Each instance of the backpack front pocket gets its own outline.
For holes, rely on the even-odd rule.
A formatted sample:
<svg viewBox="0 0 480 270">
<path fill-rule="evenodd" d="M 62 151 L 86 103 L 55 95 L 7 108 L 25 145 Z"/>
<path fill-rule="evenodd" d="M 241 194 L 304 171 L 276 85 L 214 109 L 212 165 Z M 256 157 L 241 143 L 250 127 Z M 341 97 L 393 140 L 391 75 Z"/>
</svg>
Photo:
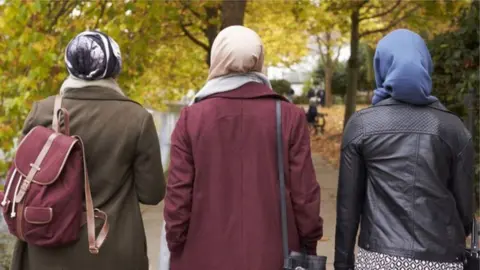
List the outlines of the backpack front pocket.
<svg viewBox="0 0 480 270">
<path fill-rule="evenodd" d="M 24 236 L 27 241 L 41 242 L 46 241 L 51 241 L 52 234 L 49 224 L 52 220 L 53 216 L 53 211 L 51 207 L 38 207 L 26 206 L 24 212 L 24 227 Z"/>
</svg>

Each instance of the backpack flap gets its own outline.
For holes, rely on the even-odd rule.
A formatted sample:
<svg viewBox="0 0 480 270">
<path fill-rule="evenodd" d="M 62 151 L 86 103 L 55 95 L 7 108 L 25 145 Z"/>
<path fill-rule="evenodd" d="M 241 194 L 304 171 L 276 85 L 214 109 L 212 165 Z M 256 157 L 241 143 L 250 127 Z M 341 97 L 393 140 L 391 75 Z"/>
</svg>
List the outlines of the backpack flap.
<svg viewBox="0 0 480 270">
<path fill-rule="evenodd" d="M 53 183 L 57 180 L 65 165 L 70 153 L 77 142 L 75 138 L 58 133 L 42 126 L 37 126 L 26 135 L 18 147 L 14 161 L 16 170 L 25 178 L 15 199 L 16 203 L 21 202 L 31 182 L 41 185 L 49 185 Z"/>
</svg>

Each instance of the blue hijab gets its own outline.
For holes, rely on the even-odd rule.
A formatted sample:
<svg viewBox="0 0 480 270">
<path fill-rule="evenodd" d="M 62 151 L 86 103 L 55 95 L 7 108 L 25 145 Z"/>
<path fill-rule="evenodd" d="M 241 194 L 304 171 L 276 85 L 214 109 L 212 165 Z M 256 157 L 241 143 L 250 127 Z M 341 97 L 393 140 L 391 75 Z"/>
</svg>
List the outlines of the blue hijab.
<svg viewBox="0 0 480 270">
<path fill-rule="evenodd" d="M 376 50 L 374 58 L 374 66 L 376 86 L 372 100 L 373 105 L 383 100 L 391 97 L 396 100 L 415 105 L 427 105 L 437 101 L 437 98 L 431 95 L 432 87 L 431 75 L 433 67 L 431 56 L 423 39 L 417 34 L 409 30 L 403 29 L 399 29 L 391 32 L 379 41 Z"/>
</svg>

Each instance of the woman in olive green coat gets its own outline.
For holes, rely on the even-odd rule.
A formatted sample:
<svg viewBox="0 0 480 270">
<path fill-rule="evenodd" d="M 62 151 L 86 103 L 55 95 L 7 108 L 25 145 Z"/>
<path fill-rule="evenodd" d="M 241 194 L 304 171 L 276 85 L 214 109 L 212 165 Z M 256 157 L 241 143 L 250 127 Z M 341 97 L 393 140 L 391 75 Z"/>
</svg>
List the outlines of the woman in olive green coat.
<svg viewBox="0 0 480 270">
<path fill-rule="evenodd" d="M 60 248 L 41 248 L 20 241 L 16 244 L 11 270 L 148 270 L 146 239 L 139 203 L 154 205 L 159 203 L 164 197 L 165 185 L 161 161 L 159 142 L 152 116 L 146 109 L 125 96 L 113 78 L 120 72 L 121 66 L 120 52 L 116 43 L 102 32 L 83 32 L 71 41 L 66 50 L 65 59 L 70 76 L 62 85 L 63 105 L 70 113 L 70 125 L 71 133 L 80 136 L 84 142 L 94 207 L 107 212 L 110 229 L 107 239 L 102 246 L 98 255 L 89 254 L 86 225 L 82 229 L 79 241 L 72 245 Z M 35 103 L 24 125 L 23 134 L 27 133 L 34 127 L 39 125 L 49 127 L 52 121 L 54 97 L 50 97 Z M 97 221 L 97 233 L 102 224 Z"/>
</svg>

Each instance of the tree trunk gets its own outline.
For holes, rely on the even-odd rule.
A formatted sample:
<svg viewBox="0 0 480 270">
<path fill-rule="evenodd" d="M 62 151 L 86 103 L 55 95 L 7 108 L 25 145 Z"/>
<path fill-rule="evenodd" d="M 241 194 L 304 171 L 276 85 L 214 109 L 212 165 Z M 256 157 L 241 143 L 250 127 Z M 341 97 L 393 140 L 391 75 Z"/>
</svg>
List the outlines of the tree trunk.
<svg viewBox="0 0 480 270">
<path fill-rule="evenodd" d="M 368 45 L 364 45 L 366 46 L 366 51 L 365 58 L 364 60 L 367 66 L 367 78 L 368 86 L 369 88 L 374 87 L 375 87 L 375 79 L 373 61 L 375 53 L 375 49 Z"/>
<path fill-rule="evenodd" d="M 365 62 L 367 65 L 367 80 L 368 84 L 367 95 L 368 101 L 371 102 L 373 96 L 373 92 L 376 87 L 374 71 L 373 62 L 375 51 L 375 49 L 368 45 L 366 45 L 366 52 L 367 50 Z"/>
<path fill-rule="evenodd" d="M 223 29 L 230 26 L 237 25 L 243 25 L 244 21 L 244 15 L 246 7 L 246 0 L 223 0 L 221 9 L 222 11 L 222 22 L 221 29 Z"/>
<path fill-rule="evenodd" d="M 358 82 L 359 65 L 358 64 L 359 35 L 359 9 L 355 8 L 352 12 L 351 17 L 351 32 L 350 53 L 350 57 L 348 61 L 348 85 L 345 105 L 344 128 L 348 121 L 351 116 L 356 110 L 356 97 Z"/>
<path fill-rule="evenodd" d="M 214 6 L 212 7 L 205 7 L 207 22 L 207 26 L 205 30 L 204 29 L 204 33 L 208 40 L 208 47 L 209 47 L 207 55 L 206 60 L 207 65 L 210 67 L 211 54 L 211 50 L 214 40 L 218 33 L 219 32 L 217 24 L 213 22 L 217 17 L 218 19 L 219 12 L 219 8 Z"/>
<path fill-rule="evenodd" d="M 368 101 L 371 102 L 373 98 L 374 93 L 374 89 L 372 88 L 373 89 L 369 89 L 367 95 Z"/>
<path fill-rule="evenodd" d="M 219 31 L 229 26 L 236 25 L 243 25 L 246 5 L 246 0 L 238 0 L 234 1 L 228 0 L 223 0 L 221 6 L 210 6 L 205 8 L 206 13 L 207 17 L 207 26 L 204 32 L 208 40 L 208 44 L 209 48 L 206 60 L 207 65 L 210 66 L 211 54 L 211 50 L 214 41 Z M 218 18 L 220 12 L 221 10 L 221 24 L 220 26 L 214 22 L 216 18 Z"/>
<path fill-rule="evenodd" d="M 327 107 L 331 107 L 333 104 L 332 85 L 333 73 L 333 68 L 331 67 L 331 63 L 330 65 L 326 65 L 324 68 L 325 86 L 325 106 Z"/>
<path fill-rule="evenodd" d="M 326 32 L 325 35 L 325 54 L 323 58 L 324 62 L 324 74 L 325 100 L 325 106 L 330 108 L 333 102 L 332 91 L 332 83 L 333 73 L 335 68 L 333 59 L 332 46 L 331 47 L 332 41 L 331 32 Z"/>
</svg>

